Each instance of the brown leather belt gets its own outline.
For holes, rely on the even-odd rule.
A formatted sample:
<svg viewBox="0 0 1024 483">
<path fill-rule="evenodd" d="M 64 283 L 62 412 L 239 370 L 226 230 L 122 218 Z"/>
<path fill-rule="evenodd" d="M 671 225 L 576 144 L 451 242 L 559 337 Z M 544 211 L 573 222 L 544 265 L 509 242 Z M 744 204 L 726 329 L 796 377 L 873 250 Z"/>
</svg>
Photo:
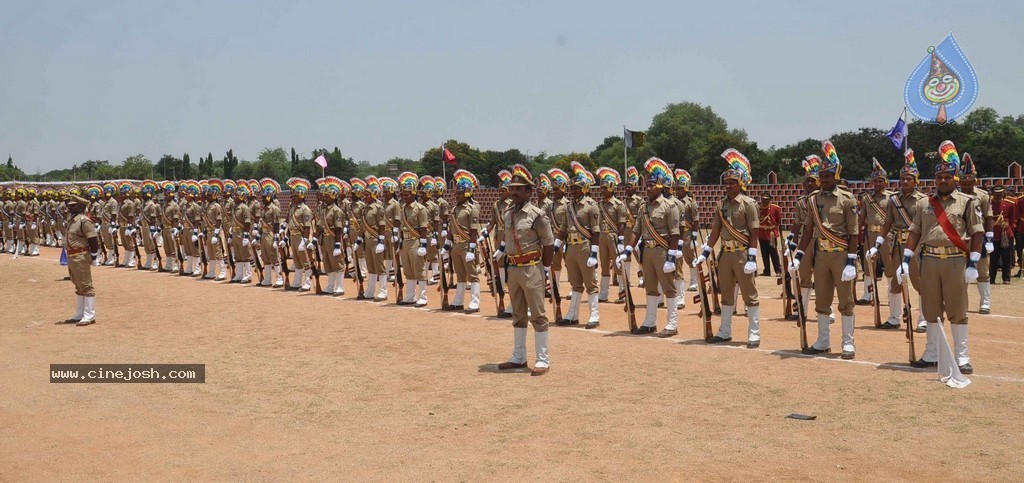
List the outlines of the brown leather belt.
<svg viewBox="0 0 1024 483">
<path fill-rule="evenodd" d="M 88 251 L 88 247 L 82 247 L 78 248 L 68 248 L 66 251 L 66 255 L 69 256 L 78 255 L 76 254 L 84 253 Z"/>
<path fill-rule="evenodd" d="M 922 249 L 922 252 L 924 256 L 943 259 L 960 257 L 964 256 L 963 252 L 957 247 L 942 247 L 925 245 Z"/>
<path fill-rule="evenodd" d="M 514 266 L 528 266 L 537 264 L 541 259 L 541 252 L 538 250 L 533 251 L 518 255 L 507 255 L 508 263 Z"/>
</svg>

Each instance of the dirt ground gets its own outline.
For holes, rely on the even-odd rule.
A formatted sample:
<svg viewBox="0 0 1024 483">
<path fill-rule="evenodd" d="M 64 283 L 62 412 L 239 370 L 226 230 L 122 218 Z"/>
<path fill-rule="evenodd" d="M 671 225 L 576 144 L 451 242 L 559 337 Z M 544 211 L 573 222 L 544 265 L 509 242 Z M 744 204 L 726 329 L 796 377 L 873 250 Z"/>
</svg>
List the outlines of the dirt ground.
<svg viewBox="0 0 1024 483">
<path fill-rule="evenodd" d="M 1021 283 L 993 286 L 994 316 L 970 315 L 973 384 L 962 390 L 948 389 L 933 372 L 908 369 L 904 332 L 873 330 L 868 307 L 857 307 L 857 360 L 800 356 L 796 323 L 783 320 L 775 278 L 759 277 L 763 341 L 760 349 L 745 349 L 745 319 L 737 318 L 732 346 L 704 345 L 694 303 L 682 310 L 680 334 L 672 339 L 628 335 L 622 305 L 602 304 L 602 326 L 596 330 L 551 328 L 551 371 L 542 377 L 495 371 L 511 352 L 512 334 L 508 320 L 439 312 L 436 291 L 427 310 L 218 283 L 109 267 L 94 269 L 98 324 L 86 327 L 54 324 L 74 312 L 73 289 L 54 249 L 44 249 L 41 258 L 0 256 L 0 372 L 0 480 L 387 480 L 416 481 L 786 479 L 815 480 L 1019 480 L 1024 473 L 1022 421 L 1018 412 L 1024 393 L 1024 311 L 1018 303 Z M 50 384 L 50 363 L 205 363 L 206 384 Z M 816 421 L 785 419 L 790 412 L 816 415 Z M 492 299 L 485 290 L 483 314 L 493 315 Z M 969 287 L 972 311 L 977 309 L 977 291 Z M 924 348 L 924 335 L 918 335 L 918 355 Z M 533 336 L 527 342 L 533 364 Z"/>
</svg>

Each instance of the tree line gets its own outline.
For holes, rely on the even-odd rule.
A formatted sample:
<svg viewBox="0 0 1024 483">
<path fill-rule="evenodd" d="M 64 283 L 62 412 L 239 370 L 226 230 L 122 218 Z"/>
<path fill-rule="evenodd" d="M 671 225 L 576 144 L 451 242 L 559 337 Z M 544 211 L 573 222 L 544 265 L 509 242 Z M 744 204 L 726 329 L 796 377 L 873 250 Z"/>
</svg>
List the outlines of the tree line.
<svg viewBox="0 0 1024 483">
<path fill-rule="evenodd" d="M 24 173 L 10 156 L 6 164 L 0 166 L 0 181 L 69 181 L 123 179 L 173 180 L 218 178 L 247 179 L 273 178 L 282 183 L 293 176 L 314 180 L 321 176 L 321 168 L 312 161 L 322 154 L 329 163 L 324 174 L 341 177 L 394 176 L 404 171 L 440 176 L 442 172 L 442 147 L 434 146 L 423 151 L 420 159 L 394 158 L 378 165 L 344 156 L 338 147 L 314 149 L 307 153 L 280 147 L 263 149 L 254 160 L 239 160 L 230 149 L 217 160 L 210 152 L 193 162 L 188 152 L 181 155 L 165 154 L 155 162 L 140 154 L 129 156 L 117 165 L 105 160 L 88 160 L 71 168 L 33 174 Z M 733 128 L 710 107 L 690 102 L 682 102 L 668 105 L 651 119 L 644 145 L 627 151 L 629 164 L 642 169 L 643 162 L 651 156 L 662 158 L 669 164 L 689 170 L 696 184 L 717 184 L 725 165 L 719 154 L 729 147 L 737 148 L 750 159 L 755 183 L 766 182 L 768 173 L 774 171 L 781 182 L 794 182 L 802 176 L 801 160 L 811 154 L 821 155 L 820 140 L 809 138 L 781 147 L 760 148 L 743 129 Z M 923 177 L 931 177 L 938 144 L 945 139 L 953 140 L 961 154 L 970 152 L 982 177 L 1004 177 L 1010 163 L 1024 161 L 1024 116 L 1000 116 L 995 109 L 982 106 L 956 122 L 940 125 L 913 121 L 909 123 L 908 145 L 914 150 Z M 621 135 L 606 136 L 592 151 L 557 154 L 540 153 L 529 155 L 516 148 L 500 151 L 481 149 L 456 139 L 449 140 L 443 145 L 456 156 L 457 166 L 446 166 L 449 174 L 459 167 L 476 173 L 483 186 L 495 186 L 498 171 L 519 163 L 536 172 L 554 167 L 567 170 L 574 160 L 593 170 L 602 165 L 622 170 L 624 141 Z M 866 127 L 830 136 L 844 165 L 843 177 L 853 180 L 865 179 L 871 170 L 871 158 L 877 158 L 894 178 L 903 164 L 903 155 L 884 135 L 888 128 Z"/>
</svg>

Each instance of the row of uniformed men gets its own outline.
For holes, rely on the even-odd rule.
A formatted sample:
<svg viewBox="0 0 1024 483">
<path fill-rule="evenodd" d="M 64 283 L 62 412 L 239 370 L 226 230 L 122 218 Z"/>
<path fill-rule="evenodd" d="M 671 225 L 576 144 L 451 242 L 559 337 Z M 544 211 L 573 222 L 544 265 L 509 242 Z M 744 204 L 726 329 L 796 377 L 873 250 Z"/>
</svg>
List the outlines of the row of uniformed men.
<svg viewBox="0 0 1024 483">
<path fill-rule="evenodd" d="M 63 226 L 66 216 L 65 193 L 49 189 L 38 192 L 32 186 L 19 186 L 8 188 L 0 188 L 0 234 L 3 238 L 2 251 L 14 255 L 38 256 L 40 245 L 53 247 L 60 246 L 63 239 Z"/>
</svg>

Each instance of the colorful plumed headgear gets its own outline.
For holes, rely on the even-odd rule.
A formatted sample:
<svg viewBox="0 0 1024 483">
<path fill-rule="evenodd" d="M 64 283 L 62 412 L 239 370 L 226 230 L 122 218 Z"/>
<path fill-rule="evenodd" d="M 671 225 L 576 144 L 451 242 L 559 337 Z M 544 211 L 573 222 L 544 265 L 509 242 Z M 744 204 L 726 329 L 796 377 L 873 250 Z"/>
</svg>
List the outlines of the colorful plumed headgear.
<svg viewBox="0 0 1024 483">
<path fill-rule="evenodd" d="M 254 179 L 246 180 L 246 183 L 250 189 L 250 193 L 254 196 L 261 192 L 261 187 L 260 182 Z"/>
<path fill-rule="evenodd" d="M 675 182 L 677 187 L 681 187 L 685 189 L 689 188 L 691 181 L 691 176 L 686 170 L 681 168 L 677 168 L 674 172 L 675 178 Z"/>
<path fill-rule="evenodd" d="M 872 170 L 870 174 L 870 179 L 875 179 L 879 178 L 883 179 L 887 179 L 888 175 L 887 171 L 885 169 L 877 159 L 873 157 L 872 160 Z"/>
<path fill-rule="evenodd" d="M 172 194 L 177 191 L 177 187 L 175 181 L 166 180 L 160 183 L 161 189 L 167 194 Z"/>
<path fill-rule="evenodd" d="M 306 194 L 310 189 L 311 185 L 309 181 L 305 179 L 296 177 L 292 177 L 285 182 L 294 195 L 304 198 Z"/>
<path fill-rule="evenodd" d="M 367 182 L 359 178 L 354 178 L 350 179 L 351 190 L 354 195 L 361 197 L 364 193 L 367 187 Z"/>
<path fill-rule="evenodd" d="M 381 188 L 379 179 L 377 177 L 370 175 L 365 180 L 366 184 L 365 193 L 375 197 L 380 193 Z"/>
<path fill-rule="evenodd" d="M 672 173 L 667 163 L 659 158 L 655 157 L 651 157 L 644 163 L 644 167 L 647 174 L 646 180 L 648 185 L 653 185 L 659 188 L 671 187 L 673 178 Z"/>
<path fill-rule="evenodd" d="M 821 160 L 819 156 L 813 154 L 806 157 L 802 162 L 802 166 L 805 171 L 805 178 L 809 178 L 813 179 L 817 182 L 819 178 L 819 173 L 821 165 Z"/>
<path fill-rule="evenodd" d="M 559 168 L 552 168 L 547 172 L 551 180 L 552 190 L 563 191 L 569 183 L 569 175 Z"/>
<path fill-rule="evenodd" d="M 317 181 L 318 188 L 320 192 L 330 199 L 335 199 L 345 191 L 340 179 L 334 176 L 328 176 Z"/>
<path fill-rule="evenodd" d="M 596 180 L 593 174 L 588 171 L 582 164 L 577 161 L 573 161 L 569 164 L 573 174 L 572 179 L 572 184 L 576 186 L 580 186 L 584 192 L 589 192 L 589 190 Z"/>
<path fill-rule="evenodd" d="M 735 179 L 740 185 L 744 189 L 750 184 L 752 180 L 750 172 L 751 170 L 749 160 L 741 153 L 737 149 L 729 148 L 720 155 L 726 160 L 727 166 L 724 179 Z"/>
<path fill-rule="evenodd" d="M 625 172 L 625 180 L 627 186 L 638 187 L 640 183 L 639 174 L 637 168 L 633 166 L 629 166 Z"/>
<path fill-rule="evenodd" d="M 399 186 L 402 192 L 415 192 L 419 183 L 419 179 L 415 173 L 409 172 L 408 171 L 402 173 L 397 180 Z"/>
<path fill-rule="evenodd" d="M 465 198 L 471 196 L 473 191 L 479 186 L 479 182 L 475 175 L 468 171 L 463 169 L 458 169 L 453 175 L 456 190 L 464 193 Z"/>
<path fill-rule="evenodd" d="M 434 189 L 436 193 L 440 195 L 444 193 L 446 189 L 446 182 L 444 178 L 440 177 L 434 177 Z"/>
<path fill-rule="evenodd" d="M 275 180 L 271 178 L 264 178 L 259 181 L 260 189 L 264 196 L 273 196 L 280 192 L 281 188 L 280 184 Z"/>
<path fill-rule="evenodd" d="M 428 175 L 424 175 L 420 177 L 418 184 L 418 191 L 424 192 L 429 199 L 434 189 L 434 180 L 433 176 Z"/>
<path fill-rule="evenodd" d="M 547 174 L 543 173 L 539 173 L 537 180 L 537 187 L 539 191 L 546 194 L 551 192 L 551 181 Z"/>
<path fill-rule="evenodd" d="M 955 146 L 952 141 L 946 140 L 940 144 L 938 152 L 940 159 L 935 168 L 935 174 L 946 173 L 952 174 L 955 178 L 958 177 L 960 166 L 960 158 Z"/>
<path fill-rule="evenodd" d="M 250 191 L 249 186 L 245 183 L 236 183 L 235 195 L 241 197 L 247 197 L 250 195 Z"/>
<path fill-rule="evenodd" d="M 223 190 L 225 194 L 230 196 L 234 193 L 237 186 L 235 181 L 228 179 L 223 180 L 224 190 Z"/>
<path fill-rule="evenodd" d="M 608 191 L 614 191 L 615 187 L 621 183 L 621 179 L 618 172 L 614 169 L 606 167 L 599 167 L 596 173 L 596 177 L 600 185 Z"/>
<path fill-rule="evenodd" d="M 525 166 L 521 164 L 515 164 L 512 169 L 511 174 L 511 180 L 508 186 L 528 186 L 532 188 L 534 184 L 533 176 Z"/>
<path fill-rule="evenodd" d="M 131 182 L 127 181 L 122 181 L 118 183 L 118 191 L 123 194 L 129 193 L 134 187 Z"/>
<path fill-rule="evenodd" d="M 841 162 L 834 146 L 830 140 L 826 140 L 822 142 L 822 149 L 824 156 L 822 160 L 822 165 L 819 171 L 822 173 L 834 172 L 834 179 L 840 179 L 842 167 Z"/>
<path fill-rule="evenodd" d="M 961 176 L 965 177 L 970 176 L 977 176 L 977 170 L 975 165 L 969 153 L 965 153 L 962 158 L 961 163 Z M 1024 214 L 1020 215 L 1024 216 Z"/>
<path fill-rule="evenodd" d="M 159 189 L 159 185 L 155 181 L 151 180 L 144 180 L 141 184 L 141 192 L 148 198 L 152 198 Z"/>
<path fill-rule="evenodd" d="M 497 173 L 498 181 L 498 189 L 508 189 L 511 182 L 511 173 L 507 170 L 502 169 Z"/>
<path fill-rule="evenodd" d="M 217 196 L 224 192 L 224 184 L 222 180 L 216 179 L 208 180 L 207 190 L 208 194 L 212 195 Z"/>
<path fill-rule="evenodd" d="M 202 190 L 200 183 L 194 180 L 189 180 L 185 182 L 186 184 L 186 191 L 190 196 L 197 197 L 201 194 Z"/>
<path fill-rule="evenodd" d="M 89 199 L 95 200 L 99 198 L 102 194 L 102 189 L 99 185 L 95 184 L 90 184 L 85 187 L 85 191 Z"/>
<path fill-rule="evenodd" d="M 117 187 L 114 183 L 110 182 L 105 182 L 107 183 L 103 183 L 102 188 L 104 193 L 108 194 L 112 194 L 116 192 L 117 192 Z"/>
<path fill-rule="evenodd" d="M 346 197 L 348 196 L 351 190 L 351 185 L 346 181 L 340 178 L 336 178 L 341 186 L 341 196 Z"/>
<path fill-rule="evenodd" d="M 392 193 L 396 191 L 397 187 L 397 181 L 389 177 L 378 177 L 381 187 L 382 191 L 386 193 Z"/>
<path fill-rule="evenodd" d="M 905 165 L 900 169 L 900 177 L 908 175 L 914 177 L 916 181 L 919 177 L 920 173 L 918 168 L 913 150 L 908 148 L 904 153 L 905 161 Z"/>
</svg>

